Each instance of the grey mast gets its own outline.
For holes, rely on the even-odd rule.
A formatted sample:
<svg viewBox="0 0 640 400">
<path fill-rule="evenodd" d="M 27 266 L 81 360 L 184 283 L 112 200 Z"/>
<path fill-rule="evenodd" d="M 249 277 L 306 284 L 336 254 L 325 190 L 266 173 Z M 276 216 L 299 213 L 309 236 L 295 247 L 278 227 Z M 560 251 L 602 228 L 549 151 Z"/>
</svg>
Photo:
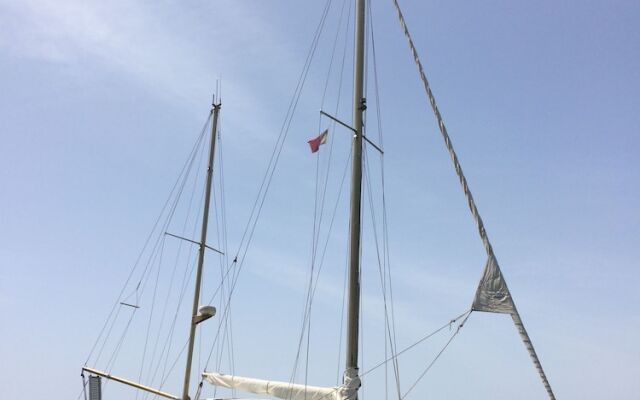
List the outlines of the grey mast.
<svg viewBox="0 0 640 400">
<path fill-rule="evenodd" d="M 201 231 L 201 237 L 199 249 L 194 297 L 191 322 L 184 381 L 182 399 L 189 400 L 189 388 L 195 337 L 196 325 L 203 320 L 198 311 L 200 292 L 201 288 L 202 274 L 206 244 L 212 181 L 217 129 L 219 112 L 221 107 L 221 101 L 216 104 L 215 97 L 212 106 L 213 118 L 209 153 L 207 174 L 206 178 L 205 199 Z"/>
<path fill-rule="evenodd" d="M 346 385 L 358 375 L 359 312 L 360 304 L 360 267 L 361 211 L 363 125 L 363 115 L 366 108 L 366 101 L 364 97 L 364 68 L 365 0 L 356 0 L 355 25 L 353 112 L 353 128 L 355 132 L 353 140 L 352 187 L 350 205 L 350 230 L 349 253 L 349 290 L 345 381 Z"/>
</svg>

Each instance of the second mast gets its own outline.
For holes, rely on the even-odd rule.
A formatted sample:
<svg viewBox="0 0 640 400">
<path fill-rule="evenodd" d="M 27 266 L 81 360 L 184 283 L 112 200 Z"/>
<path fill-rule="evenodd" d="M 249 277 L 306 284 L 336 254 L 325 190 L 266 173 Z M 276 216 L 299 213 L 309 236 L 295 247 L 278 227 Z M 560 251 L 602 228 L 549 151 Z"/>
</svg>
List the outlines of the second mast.
<svg viewBox="0 0 640 400">
<path fill-rule="evenodd" d="M 184 400 L 189 400 L 189 388 L 195 339 L 196 325 L 200 322 L 198 312 L 199 301 L 201 286 L 204 259 L 208 225 L 210 203 L 214 161 L 217 133 L 218 118 L 221 107 L 221 102 L 216 103 L 215 98 L 212 107 L 213 118 L 206 180 L 204 208 L 201 232 L 201 236 L 198 257 L 195 288 L 190 329 L 187 357 L 182 398 Z"/>
</svg>

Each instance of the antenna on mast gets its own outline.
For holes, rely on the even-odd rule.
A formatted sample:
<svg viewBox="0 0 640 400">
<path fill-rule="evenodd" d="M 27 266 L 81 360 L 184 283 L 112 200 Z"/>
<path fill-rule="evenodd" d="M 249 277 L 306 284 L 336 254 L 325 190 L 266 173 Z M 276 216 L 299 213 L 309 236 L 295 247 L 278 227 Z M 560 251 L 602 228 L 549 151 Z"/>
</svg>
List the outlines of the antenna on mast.
<svg viewBox="0 0 640 400">
<path fill-rule="evenodd" d="M 216 96 L 217 98 L 217 104 L 220 105 L 222 96 L 221 80 L 218 78 L 217 80 L 216 78 L 215 90 L 213 94 L 212 95 L 212 106 L 216 106 Z"/>
</svg>

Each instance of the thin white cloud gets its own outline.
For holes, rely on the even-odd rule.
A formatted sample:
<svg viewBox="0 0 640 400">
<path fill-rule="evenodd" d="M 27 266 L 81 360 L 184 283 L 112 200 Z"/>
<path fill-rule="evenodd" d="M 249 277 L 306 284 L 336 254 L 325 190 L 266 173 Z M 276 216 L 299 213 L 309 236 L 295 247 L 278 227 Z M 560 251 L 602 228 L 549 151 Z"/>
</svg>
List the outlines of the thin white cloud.
<svg viewBox="0 0 640 400">
<path fill-rule="evenodd" d="M 199 14 L 176 10 L 171 4 L 144 3 L 121 1 L 100 2 L 71 0 L 61 2 L 46 0 L 26 0 L 19 2 L 0 1 L 3 37 L 0 41 L 0 48 L 11 56 L 31 58 L 43 62 L 67 64 L 70 68 L 89 68 L 95 65 L 112 70 L 154 91 L 158 96 L 200 106 L 203 98 L 208 99 L 217 79 L 226 72 L 242 70 L 247 61 L 259 56 L 262 62 L 269 56 L 265 52 L 268 47 L 273 59 L 289 60 L 280 37 L 256 12 L 234 2 L 212 5 L 199 12 L 206 15 L 216 12 L 210 19 L 212 23 L 206 26 L 207 32 L 194 32 L 189 21 L 199 18 Z M 256 91 L 247 87 L 244 80 L 237 79 L 233 76 L 224 79 L 225 92 L 232 94 L 237 101 L 259 112 L 258 100 L 253 100 Z M 258 44 L 250 40 L 259 35 L 262 39 Z M 179 11 L 183 13 L 177 16 L 171 14 Z M 272 43 L 282 43 L 274 47 Z M 286 70 L 280 73 L 286 76 Z"/>
</svg>

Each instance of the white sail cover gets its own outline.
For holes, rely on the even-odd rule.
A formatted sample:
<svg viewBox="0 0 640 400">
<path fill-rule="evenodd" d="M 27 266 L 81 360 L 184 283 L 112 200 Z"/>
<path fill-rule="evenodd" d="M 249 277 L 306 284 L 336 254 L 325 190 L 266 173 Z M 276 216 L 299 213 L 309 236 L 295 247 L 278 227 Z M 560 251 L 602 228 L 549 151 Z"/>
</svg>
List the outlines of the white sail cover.
<svg viewBox="0 0 640 400">
<path fill-rule="evenodd" d="M 511 295 L 501 272 L 496 262 L 494 257 L 489 257 L 485 266 L 484 272 L 479 285 L 473 302 L 472 309 L 476 311 L 481 311 L 499 313 L 514 314 L 516 311 Z"/>
<path fill-rule="evenodd" d="M 357 389 L 361 384 L 356 372 L 355 377 L 351 378 L 345 372 L 345 384 L 338 387 L 322 387 L 276 381 L 265 380 L 231 375 L 227 375 L 214 372 L 206 372 L 202 374 L 203 378 L 211 384 L 216 386 L 239 390 L 256 394 L 269 396 L 287 400 L 348 400 L 355 399 L 355 394 Z"/>
</svg>

